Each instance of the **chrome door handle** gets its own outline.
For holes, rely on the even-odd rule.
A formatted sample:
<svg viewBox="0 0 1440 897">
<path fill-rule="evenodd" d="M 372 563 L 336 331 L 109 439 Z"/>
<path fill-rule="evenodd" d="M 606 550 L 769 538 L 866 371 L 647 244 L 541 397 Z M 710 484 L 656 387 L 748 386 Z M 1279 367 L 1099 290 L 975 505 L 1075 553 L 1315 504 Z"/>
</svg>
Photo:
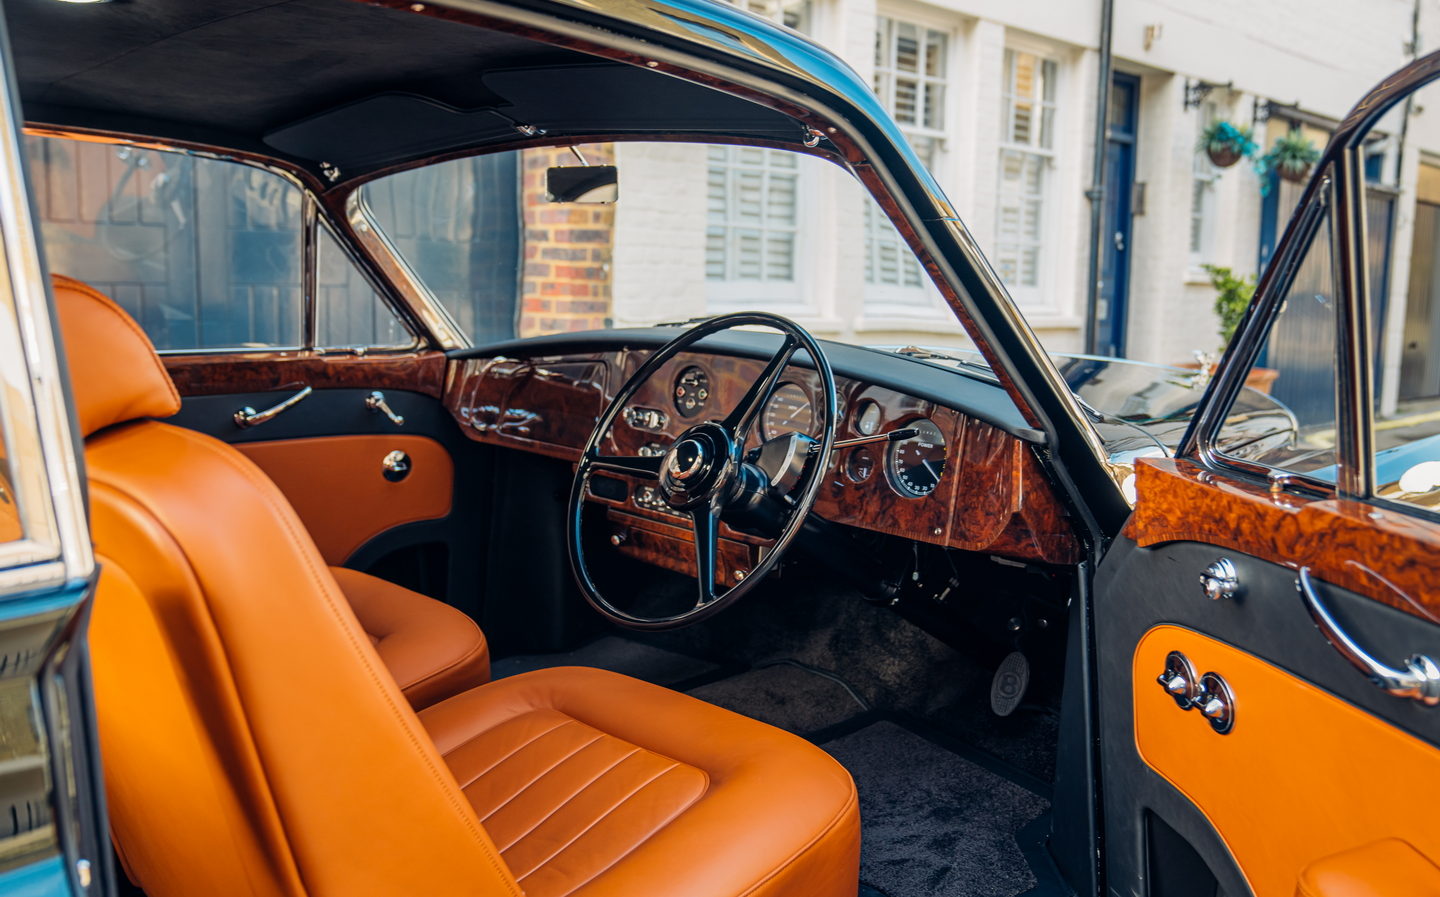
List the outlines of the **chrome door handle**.
<svg viewBox="0 0 1440 897">
<path fill-rule="evenodd" d="M 247 406 L 237 411 L 233 415 L 234 422 L 237 427 L 246 428 L 257 426 L 273 419 L 280 414 L 309 396 L 314 390 L 308 385 L 289 398 L 263 411 L 257 412 L 253 407 Z"/>
<path fill-rule="evenodd" d="M 1380 688 L 1393 696 L 1411 698 L 1429 706 L 1440 704 L 1440 665 L 1426 655 L 1416 654 L 1406 660 L 1404 669 L 1396 669 L 1378 660 L 1351 638 L 1341 627 L 1320 600 L 1308 567 L 1301 567 L 1298 572 L 1297 587 L 1314 622 L 1326 639 L 1336 650 Z"/>
<path fill-rule="evenodd" d="M 397 426 L 404 426 L 404 417 L 393 411 L 388 405 L 383 392 L 377 390 L 372 392 L 365 398 L 365 405 L 372 412 L 384 414 L 393 423 Z"/>
</svg>

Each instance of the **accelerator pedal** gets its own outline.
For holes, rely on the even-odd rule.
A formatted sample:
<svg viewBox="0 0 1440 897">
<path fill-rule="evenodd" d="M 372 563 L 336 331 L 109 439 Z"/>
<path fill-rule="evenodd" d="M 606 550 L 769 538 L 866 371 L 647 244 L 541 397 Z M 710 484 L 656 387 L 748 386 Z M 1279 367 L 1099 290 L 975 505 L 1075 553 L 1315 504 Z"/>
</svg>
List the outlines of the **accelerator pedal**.
<svg viewBox="0 0 1440 897">
<path fill-rule="evenodd" d="M 1022 701 L 1030 680 L 1030 666 L 1025 655 L 1017 651 L 1009 654 L 1000 663 L 993 677 L 990 693 L 991 710 L 998 716 L 1006 717 L 1012 714 Z"/>
</svg>

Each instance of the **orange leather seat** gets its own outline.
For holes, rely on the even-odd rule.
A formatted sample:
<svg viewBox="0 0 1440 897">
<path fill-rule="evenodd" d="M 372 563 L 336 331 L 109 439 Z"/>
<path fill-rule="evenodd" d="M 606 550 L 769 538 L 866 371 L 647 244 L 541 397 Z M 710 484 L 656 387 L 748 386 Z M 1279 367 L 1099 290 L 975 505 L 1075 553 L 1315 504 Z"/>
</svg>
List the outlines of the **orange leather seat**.
<svg viewBox="0 0 1440 897">
<path fill-rule="evenodd" d="M 236 450 L 207 436 L 151 420 L 175 412 L 179 399 L 147 339 L 119 308 L 92 290 L 58 281 L 56 293 L 89 475 L 92 528 L 102 568 L 90 636 L 100 732 L 113 834 L 126 871 L 153 897 L 199 894 L 296 895 L 431 895 L 759 897 L 854 897 L 858 889 L 859 823 L 854 782 L 830 756 L 792 735 L 662 688 L 601 671 L 562 669 L 526 674 L 466 691 L 415 714 L 296 514 L 273 483 Z"/>
<path fill-rule="evenodd" d="M 367 574 L 342 568 L 331 570 L 361 624 L 413 707 L 420 708 L 490 680 L 489 647 L 480 629 L 468 615 L 444 603 Z M 52 278 L 60 308 L 85 306 L 86 302 L 110 306 L 110 300 L 81 281 L 57 275 Z M 125 417 L 130 408 L 105 406 L 105 416 Z M 179 408 L 176 395 L 174 407 L 150 409 L 153 416 L 167 416 Z M 106 347 L 94 361 L 105 367 L 112 363 L 105 353 L 114 349 Z M 136 346 L 136 357 L 124 363 L 140 363 L 144 358 Z M 101 393 L 78 398 L 101 401 Z M 173 395 L 173 386 L 156 399 Z M 140 329 L 132 322 L 127 331 Z M 0 518 L 0 537 L 5 522 Z"/>
<path fill-rule="evenodd" d="M 444 603 L 370 575 L 346 568 L 330 567 L 330 571 L 370 640 L 411 704 L 419 709 L 489 681 L 490 667 L 488 645 L 480 628 L 468 615 Z"/>
</svg>

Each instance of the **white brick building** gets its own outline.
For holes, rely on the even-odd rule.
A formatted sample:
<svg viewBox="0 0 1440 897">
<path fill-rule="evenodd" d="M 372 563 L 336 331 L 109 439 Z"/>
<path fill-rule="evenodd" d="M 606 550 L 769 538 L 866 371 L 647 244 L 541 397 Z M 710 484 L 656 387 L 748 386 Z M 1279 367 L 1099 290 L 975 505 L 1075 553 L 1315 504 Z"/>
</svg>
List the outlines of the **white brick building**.
<svg viewBox="0 0 1440 897">
<path fill-rule="evenodd" d="M 1122 257 L 1129 256 L 1123 326 L 1116 329 L 1125 356 L 1176 363 L 1219 345 L 1205 262 L 1253 273 L 1261 263 L 1261 241 L 1283 225 L 1296 191 L 1288 186 L 1266 209 L 1257 176 L 1246 162 L 1222 171 L 1197 162 L 1197 134 L 1211 117 L 1252 125 L 1262 148 L 1299 122 L 1323 146 L 1326 123 L 1338 120 L 1377 80 L 1411 59 L 1414 21 L 1421 51 L 1440 46 L 1440 0 L 1216 0 L 1203 4 L 1165 0 L 1115 0 L 1112 140 L 1133 121 L 1133 218 Z M 943 0 L 937 3 L 883 0 L 750 0 L 751 4 L 838 50 L 872 84 L 897 117 L 1049 348 L 1081 351 L 1085 311 L 1091 167 L 1101 5 L 1099 1 Z M 893 234 L 867 214 L 859 189 L 817 160 L 801 159 L 794 170 L 762 152 L 650 145 L 619 147 L 620 163 L 640 155 L 672 174 L 625 182 L 617 212 L 614 315 L 617 325 L 648 323 L 755 305 L 789 313 L 818 332 L 866 343 L 964 343 L 950 313 L 893 252 Z M 1379 180 L 1401 189 L 1394 202 L 1388 289 L 1392 308 L 1403 308 L 1408 291 L 1416 189 L 1422 160 L 1440 163 L 1440 100 L 1412 115 L 1402 164 L 1394 140 L 1377 145 Z M 677 261 L 662 283 L 639 283 L 625 252 L 669 253 Z M 744 223 L 730 220 L 745 188 L 764 200 Z M 1404 315 L 1391 315 L 1390 346 L 1398 350 Z"/>
</svg>

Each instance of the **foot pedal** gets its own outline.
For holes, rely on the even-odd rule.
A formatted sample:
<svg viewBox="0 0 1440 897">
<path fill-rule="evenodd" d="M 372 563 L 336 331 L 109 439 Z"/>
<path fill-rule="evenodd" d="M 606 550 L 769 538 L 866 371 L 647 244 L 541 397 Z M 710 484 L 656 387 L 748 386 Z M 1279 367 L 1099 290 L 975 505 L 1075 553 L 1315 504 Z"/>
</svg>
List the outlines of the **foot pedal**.
<svg viewBox="0 0 1440 897">
<path fill-rule="evenodd" d="M 1006 717 L 1012 714 L 1022 701 L 1030 679 L 1030 667 L 1025 655 L 1017 651 L 1006 656 L 999 665 L 992 681 L 990 696 L 991 709 L 997 716 Z"/>
</svg>

